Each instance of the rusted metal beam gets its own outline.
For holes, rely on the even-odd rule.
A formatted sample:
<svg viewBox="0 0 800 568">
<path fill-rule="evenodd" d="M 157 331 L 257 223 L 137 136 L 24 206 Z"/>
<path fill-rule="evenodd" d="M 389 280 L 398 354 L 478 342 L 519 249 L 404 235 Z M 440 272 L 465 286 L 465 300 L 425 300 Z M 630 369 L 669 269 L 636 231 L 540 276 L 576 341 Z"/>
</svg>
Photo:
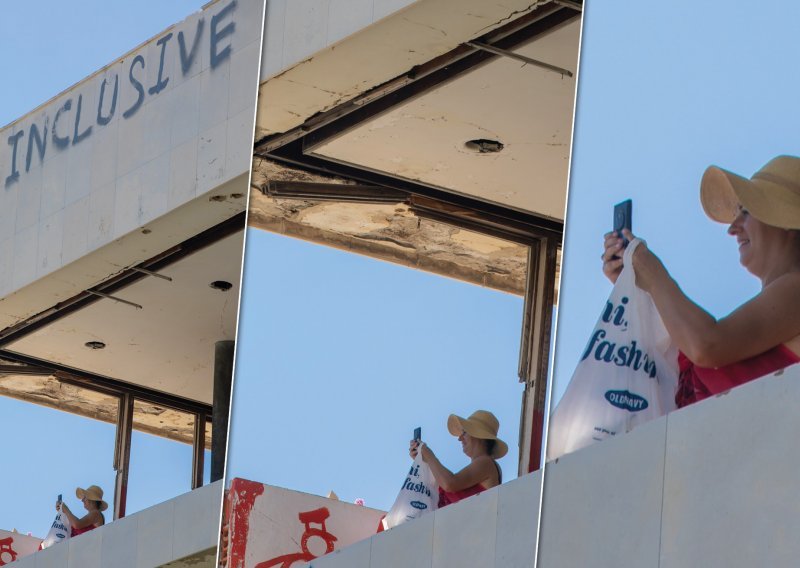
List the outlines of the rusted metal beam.
<svg viewBox="0 0 800 568">
<path fill-rule="evenodd" d="M 196 413 L 194 417 L 193 457 L 192 462 L 192 467 L 191 486 L 192 490 L 199 488 L 203 485 L 204 464 L 206 421 L 206 417 L 201 413 Z"/>
<path fill-rule="evenodd" d="M 129 394 L 125 394 L 120 397 L 118 418 L 116 428 L 115 450 L 113 467 L 116 472 L 115 485 L 113 518 L 116 520 L 124 517 L 126 513 L 127 491 L 128 478 L 130 467 L 131 442 L 134 405 L 134 398 Z"/>
</svg>

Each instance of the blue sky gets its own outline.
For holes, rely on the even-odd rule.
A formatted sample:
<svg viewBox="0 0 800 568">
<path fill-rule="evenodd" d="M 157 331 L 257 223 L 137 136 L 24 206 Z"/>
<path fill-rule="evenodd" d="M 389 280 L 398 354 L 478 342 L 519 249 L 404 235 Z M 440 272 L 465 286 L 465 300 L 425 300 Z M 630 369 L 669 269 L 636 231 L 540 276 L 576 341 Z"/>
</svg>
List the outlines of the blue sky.
<svg viewBox="0 0 800 568">
<path fill-rule="evenodd" d="M 0 90 L 0 125 L 5 126 L 163 30 L 201 8 L 205 2 L 200 0 L 144 0 L 134 3 L 112 3 L 95 0 L 72 2 L 46 0 L 35 2 L 10 2 L 3 5 L 3 31 L 0 37 L 0 62 L 4 88 Z M 0 430 L 4 435 L 0 473 L 0 529 L 13 529 L 44 537 L 55 514 L 53 506 L 58 494 L 62 493 L 68 505 L 78 512 L 83 509 L 73 494 L 76 486 L 101 485 L 106 492 L 106 500 L 113 498 L 113 467 L 114 426 L 0 396 Z M 128 512 L 135 511 L 189 490 L 191 447 L 136 432 L 133 441 L 131 478 L 129 484 Z"/>
<path fill-rule="evenodd" d="M 800 42 L 795 23 L 800 20 L 800 5 L 790 1 L 766 0 L 757 4 L 682 0 L 652 3 L 617 0 L 613 2 L 587 2 L 584 24 L 558 328 L 555 395 L 557 399 L 569 380 L 612 285 L 601 274 L 602 235 L 611 228 L 613 204 L 629 197 L 633 199 L 633 228 L 660 257 L 687 295 L 717 317 L 725 315 L 758 292 L 760 283 L 739 265 L 735 240 L 726 234 L 726 227 L 705 217 L 699 201 L 699 183 L 704 169 L 711 163 L 749 177 L 772 157 L 781 154 L 800 155 L 800 113 L 798 109 Z"/>
<path fill-rule="evenodd" d="M 457 440 L 446 431 L 446 420 L 450 412 L 465 416 L 482 407 L 495 412 L 501 423 L 500 435 L 513 448 L 500 462 L 506 480 L 517 476 L 516 449 L 522 388 L 516 376 L 522 313 L 522 298 L 416 270 L 250 228 L 247 240 L 227 474 L 324 496 L 332 489 L 346 502 L 362 497 L 370 507 L 389 509 L 409 467 L 408 444 L 415 426 L 422 426 L 423 436 L 445 465 L 456 471 L 468 463 Z"/>
</svg>

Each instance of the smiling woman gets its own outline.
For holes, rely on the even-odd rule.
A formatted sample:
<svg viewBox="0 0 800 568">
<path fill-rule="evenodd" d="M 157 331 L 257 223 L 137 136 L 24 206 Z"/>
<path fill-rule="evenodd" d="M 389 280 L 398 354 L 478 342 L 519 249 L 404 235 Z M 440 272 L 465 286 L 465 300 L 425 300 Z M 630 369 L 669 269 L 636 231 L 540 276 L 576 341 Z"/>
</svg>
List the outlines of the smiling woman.
<svg viewBox="0 0 800 568">
<path fill-rule="evenodd" d="M 718 320 L 691 301 L 682 291 L 657 256 L 643 246 L 638 247 L 632 258 L 638 286 L 650 293 L 672 339 L 680 350 L 680 376 L 676 402 L 680 408 L 800 361 L 800 297 L 796 294 L 800 283 L 800 157 L 779 156 L 768 163 L 749 180 L 713 166 L 707 169 L 701 183 L 701 198 L 705 212 L 715 221 L 731 224 L 727 232 L 738 241 L 741 265 L 761 280 L 762 291 L 728 315 Z M 622 239 L 613 232 L 605 236 L 604 273 L 614 282 L 622 269 Z"/>
</svg>

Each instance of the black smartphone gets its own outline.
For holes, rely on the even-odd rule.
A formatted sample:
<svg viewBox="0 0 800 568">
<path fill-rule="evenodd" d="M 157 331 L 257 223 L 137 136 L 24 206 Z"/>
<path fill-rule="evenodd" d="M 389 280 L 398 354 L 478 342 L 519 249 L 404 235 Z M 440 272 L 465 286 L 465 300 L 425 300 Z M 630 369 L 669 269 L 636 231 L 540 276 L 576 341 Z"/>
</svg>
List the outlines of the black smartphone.
<svg viewBox="0 0 800 568">
<path fill-rule="evenodd" d="M 614 206 L 613 229 L 616 234 L 623 239 L 623 244 L 625 247 L 628 243 L 627 239 L 623 236 L 622 232 L 623 228 L 632 231 L 632 199 L 628 199 Z"/>
<path fill-rule="evenodd" d="M 421 427 L 418 427 L 414 429 L 413 438 L 413 440 L 417 441 L 421 441 Z"/>
<path fill-rule="evenodd" d="M 60 494 L 59 493 L 57 502 L 60 503 L 63 501 L 62 496 L 62 494 Z"/>
</svg>

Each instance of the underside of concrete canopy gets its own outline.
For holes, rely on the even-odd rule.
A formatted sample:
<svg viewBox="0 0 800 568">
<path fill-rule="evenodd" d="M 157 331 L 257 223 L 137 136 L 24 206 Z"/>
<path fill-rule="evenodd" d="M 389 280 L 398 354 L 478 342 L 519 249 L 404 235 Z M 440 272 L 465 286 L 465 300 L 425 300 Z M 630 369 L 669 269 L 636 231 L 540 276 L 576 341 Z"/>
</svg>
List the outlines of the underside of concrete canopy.
<svg viewBox="0 0 800 568">
<path fill-rule="evenodd" d="M 256 93 L 264 5 L 262 0 L 213 0 L 196 12 L 0 130 L 0 348 L 0 395 L 116 424 L 114 518 L 124 516 L 133 429 L 193 445 L 193 458 L 186 466 L 191 489 L 203 485 L 205 450 L 211 447 L 212 480 L 221 478 L 224 461 L 230 379 L 237 317 Z"/>
<path fill-rule="evenodd" d="M 256 130 L 249 225 L 451 277 L 526 297 L 519 379 L 526 383 L 520 471 L 538 468 L 538 445 L 545 391 L 551 315 L 555 299 L 566 195 L 581 17 L 581 3 L 566 1 L 419 0 L 405 3 L 393 13 L 379 13 L 378 2 L 364 2 L 348 16 L 362 25 L 350 27 L 338 14 L 316 12 L 303 4 L 273 0 L 267 8 Z"/>
</svg>

